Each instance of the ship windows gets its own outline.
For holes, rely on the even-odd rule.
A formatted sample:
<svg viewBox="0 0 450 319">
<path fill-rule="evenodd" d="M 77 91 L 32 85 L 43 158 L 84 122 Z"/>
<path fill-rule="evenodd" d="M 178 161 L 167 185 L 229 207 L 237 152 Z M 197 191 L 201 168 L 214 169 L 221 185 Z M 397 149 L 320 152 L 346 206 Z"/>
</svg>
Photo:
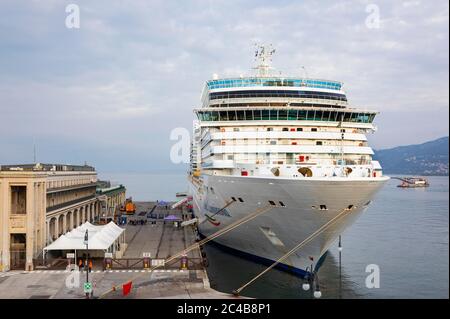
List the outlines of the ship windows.
<svg viewBox="0 0 450 319">
<path fill-rule="evenodd" d="M 319 205 L 320 210 L 328 210 L 326 205 L 322 204 L 323 205 Z"/>
<path fill-rule="evenodd" d="M 347 131 L 345 129 L 341 129 L 340 131 L 341 133 L 345 133 Z"/>
<path fill-rule="evenodd" d="M 275 202 L 271 200 L 268 201 L 271 206 L 276 206 Z"/>
<path fill-rule="evenodd" d="M 253 114 L 254 120 L 261 120 L 261 110 L 253 110 Z"/>
<path fill-rule="evenodd" d="M 231 197 L 232 201 L 236 201 L 236 198 L 235 197 Z"/>
<path fill-rule="evenodd" d="M 303 128 L 297 128 L 298 133 L 299 132 L 303 131 Z"/>
<path fill-rule="evenodd" d="M 229 111 L 200 111 L 197 113 L 198 117 L 201 121 L 219 121 L 252 120 L 299 120 L 322 121 L 341 121 L 346 122 L 369 123 L 373 122 L 375 114 L 369 113 L 362 113 L 339 111 L 304 110 L 294 110 L 295 114 L 289 110 L 275 110 L 255 110 L 235 111 L 237 110 Z"/>
<path fill-rule="evenodd" d="M 267 97 L 280 97 L 301 98 L 305 98 L 324 99 L 342 101 L 347 101 L 346 96 L 343 94 L 324 92 L 295 91 L 289 90 L 290 91 L 282 90 L 259 90 L 257 91 L 242 91 L 220 92 L 214 92 L 209 94 L 210 100 L 224 99 L 237 98 L 244 98 Z"/>
<path fill-rule="evenodd" d="M 269 127 L 268 126 L 267 131 L 273 131 L 273 128 Z"/>
<path fill-rule="evenodd" d="M 238 132 L 239 130 L 239 128 L 233 128 L 234 133 L 235 132 Z"/>
<path fill-rule="evenodd" d="M 237 199 L 241 202 L 244 202 L 244 200 L 240 197 Z"/>
<path fill-rule="evenodd" d="M 369 206 L 371 202 L 372 201 L 369 201 L 365 203 L 364 206 L 365 207 Z"/>
<path fill-rule="evenodd" d="M 279 201 L 280 206 L 282 207 L 286 207 L 285 204 L 281 201 Z"/>
<path fill-rule="evenodd" d="M 311 132 L 317 132 L 317 128 L 311 128 Z"/>
<path fill-rule="evenodd" d="M 347 210 L 350 210 L 354 208 L 354 205 L 348 205 Z"/>
<path fill-rule="evenodd" d="M 289 131 L 289 129 L 285 127 L 286 128 L 282 128 L 282 131 Z"/>
</svg>

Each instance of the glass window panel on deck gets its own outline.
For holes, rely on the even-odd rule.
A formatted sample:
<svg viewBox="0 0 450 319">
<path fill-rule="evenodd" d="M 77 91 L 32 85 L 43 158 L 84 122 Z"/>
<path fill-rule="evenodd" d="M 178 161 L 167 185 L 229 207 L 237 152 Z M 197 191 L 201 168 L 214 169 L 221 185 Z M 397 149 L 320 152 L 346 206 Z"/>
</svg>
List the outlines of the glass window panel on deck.
<svg viewBox="0 0 450 319">
<path fill-rule="evenodd" d="M 254 121 L 255 120 L 261 120 L 261 110 L 253 110 Z"/>
<path fill-rule="evenodd" d="M 270 120 L 278 120 L 278 110 L 270 110 Z"/>
<path fill-rule="evenodd" d="M 220 121 L 228 121 L 228 115 L 227 111 L 220 111 L 219 113 L 220 117 Z"/>
<path fill-rule="evenodd" d="M 270 110 L 262 110 L 262 120 L 270 120 L 269 111 Z"/>
<path fill-rule="evenodd" d="M 245 120 L 245 111 L 236 111 L 237 115 L 237 120 Z"/>
<path fill-rule="evenodd" d="M 297 116 L 298 110 L 289 110 L 288 113 L 288 119 L 291 120 L 297 120 Z"/>
<path fill-rule="evenodd" d="M 229 121 L 235 121 L 236 119 L 236 115 L 235 111 L 228 111 L 228 115 Z"/>
<path fill-rule="evenodd" d="M 330 116 L 329 120 L 332 121 L 338 121 L 338 115 L 339 113 L 335 111 L 331 111 L 333 112 L 329 112 L 331 113 Z"/>
<path fill-rule="evenodd" d="M 331 112 L 329 111 L 325 111 L 323 112 L 322 121 L 329 121 L 330 115 Z"/>
<path fill-rule="evenodd" d="M 218 119 L 218 113 L 217 111 L 213 111 L 212 113 L 211 111 L 211 120 L 214 121 L 218 121 L 219 117 Z"/>
<path fill-rule="evenodd" d="M 278 113 L 278 119 L 281 120 L 287 120 L 287 110 L 279 110 Z"/>
<path fill-rule="evenodd" d="M 323 113 L 324 112 L 320 110 L 316 110 L 314 117 L 315 122 L 316 121 L 321 121 L 322 119 Z"/>
<path fill-rule="evenodd" d="M 245 113 L 245 119 L 248 120 L 253 120 L 253 111 L 251 110 L 246 110 Z"/>
<path fill-rule="evenodd" d="M 350 122 L 351 120 L 352 113 L 348 112 L 345 112 L 344 115 L 344 120 L 342 121 L 346 122 Z"/>
<path fill-rule="evenodd" d="M 308 110 L 306 119 L 310 121 L 313 121 L 315 118 L 315 110 Z"/>
<path fill-rule="evenodd" d="M 298 113 L 298 120 L 306 120 L 307 116 L 307 110 L 299 110 Z"/>
</svg>

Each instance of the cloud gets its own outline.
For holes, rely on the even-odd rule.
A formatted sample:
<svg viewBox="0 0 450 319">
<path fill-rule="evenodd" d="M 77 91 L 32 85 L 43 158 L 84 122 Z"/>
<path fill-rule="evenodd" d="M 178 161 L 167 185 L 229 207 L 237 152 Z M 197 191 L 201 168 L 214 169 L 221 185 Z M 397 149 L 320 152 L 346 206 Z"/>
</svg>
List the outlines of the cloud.
<svg viewBox="0 0 450 319">
<path fill-rule="evenodd" d="M 370 139 L 377 148 L 416 142 L 448 134 L 448 56 L 448 26 L 449 6 L 447 1 L 377 1 L 381 22 L 380 29 L 370 29 L 364 24 L 367 17 L 366 6 L 372 1 L 223 1 L 127 1 L 76 1 L 81 11 L 81 29 L 65 29 L 65 6 L 73 1 L 34 1 L 30 2 L 2 1 L 0 7 L 3 16 L 9 18 L 0 20 L 0 110 L 2 119 L 0 147 L 15 145 L 17 150 L 31 135 L 49 147 L 57 138 L 71 143 L 57 142 L 62 152 L 76 146 L 84 159 L 97 159 L 100 165 L 106 165 L 103 153 L 108 148 L 108 154 L 140 154 L 127 158 L 127 164 L 141 167 L 151 159 L 157 162 L 157 167 L 172 167 L 168 157 L 170 147 L 169 132 L 174 127 L 191 128 L 192 109 L 200 105 L 199 97 L 205 81 L 214 73 L 228 77 L 252 73 L 254 42 L 272 43 L 277 50 L 273 65 L 285 75 L 304 75 L 303 65 L 310 77 L 343 80 L 351 104 L 357 107 L 372 108 L 382 111 L 377 121 L 381 129 Z M 111 167 L 120 170 L 122 161 L 116 161 Z M 0 152 L 0 163 L 6 158 L 5 152 Z"/>
</svg>

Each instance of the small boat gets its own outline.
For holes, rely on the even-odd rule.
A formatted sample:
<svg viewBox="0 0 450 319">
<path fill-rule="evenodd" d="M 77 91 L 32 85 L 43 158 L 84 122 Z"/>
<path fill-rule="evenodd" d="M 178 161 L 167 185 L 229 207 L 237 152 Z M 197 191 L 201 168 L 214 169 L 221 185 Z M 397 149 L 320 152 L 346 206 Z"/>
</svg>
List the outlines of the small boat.
<svg viewBox="0 0 450 319">
<path fill-rule="evenodd" d="M 427 187 L 429 186 L 429 185 L 428 181 L 424 178 L 418 177 L 407 177 L 399 179 L 403 182 L 401 184 L 396 187 L 407 188 Z"/>
<path fill-rule="evenodd" d="M 187 192 L 177 192 L 176 195 L 176 197 L 183 197 L 187 196 Z"/>
</svg>

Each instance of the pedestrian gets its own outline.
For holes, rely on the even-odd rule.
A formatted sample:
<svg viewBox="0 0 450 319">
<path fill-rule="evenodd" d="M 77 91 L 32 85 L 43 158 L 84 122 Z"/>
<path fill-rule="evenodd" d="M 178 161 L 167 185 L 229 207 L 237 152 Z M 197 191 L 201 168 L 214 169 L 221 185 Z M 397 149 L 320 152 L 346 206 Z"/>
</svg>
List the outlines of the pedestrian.
<svg viewBox="0 0 450 319">
<path fill-rule="evenodd" d="M 82 271 L 83 265 L 83 260 L 80 258 L 78 264 L 80 273 Z"/>
<path fill-rule="evenodd" d="M 89 267 L 88 265 L 89 269 L 89 273 L 90 271 L 91 273 L 93 266 L 92 260 L 89 260 Z"/>
</svg>

